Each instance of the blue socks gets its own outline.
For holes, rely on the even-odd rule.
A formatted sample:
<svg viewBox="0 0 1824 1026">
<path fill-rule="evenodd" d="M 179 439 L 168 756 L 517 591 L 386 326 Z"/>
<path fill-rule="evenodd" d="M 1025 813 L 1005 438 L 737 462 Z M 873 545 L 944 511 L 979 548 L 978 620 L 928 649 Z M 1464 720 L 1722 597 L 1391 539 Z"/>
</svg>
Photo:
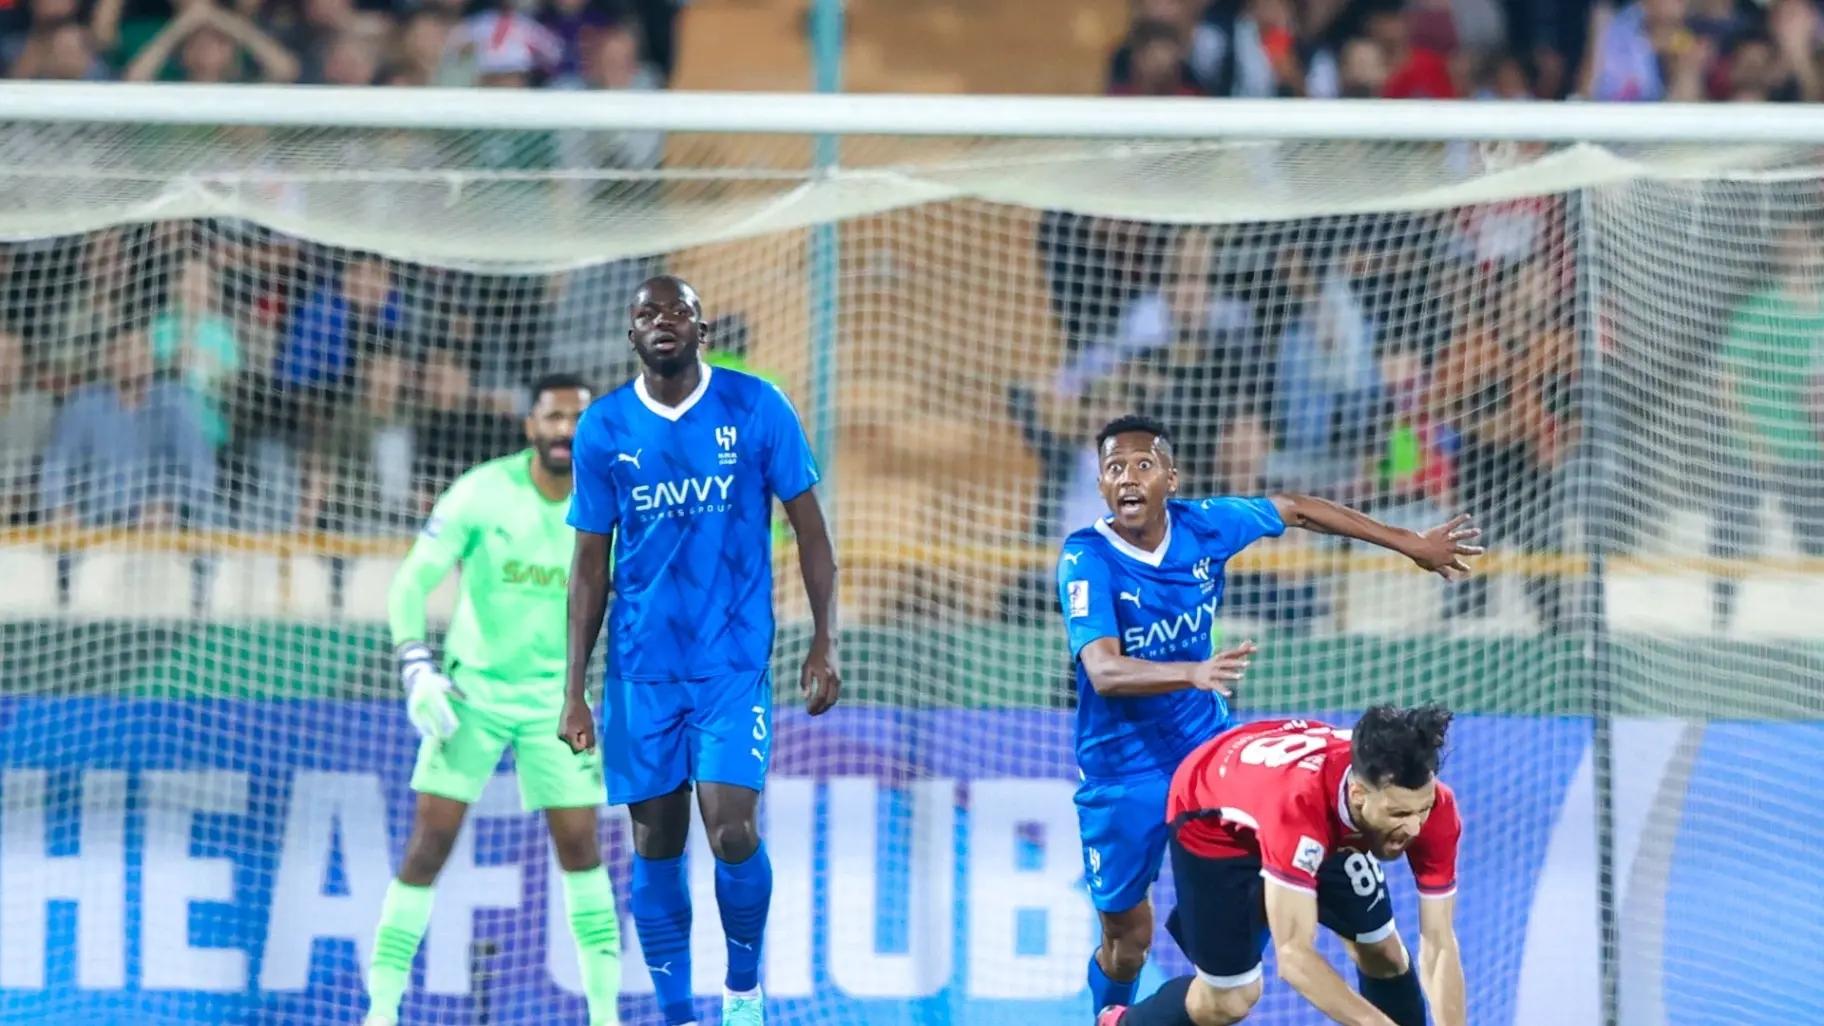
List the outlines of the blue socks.
<svg viewBox="0 0 1824 1026">
<path fill-rule="evenodd" d="M 690 946 L 692 914 L 684 857 L 656 860 L 635 856 L 633 860 L 630 909 L 666 1026 L 680 1026 L 698 1020 L 693 1003 Z"/>
<path fill-rule="evenodd" d="M 770 904 L 773 876 L 765 846 L 762 842 L 750 857 L 740 863 L 715 862 L 715 891 L 721 922 L 726 939 L 728 960 L 726 987 L 730 992 L 745 993 L 757 988 L 763 936 Z"/>
<path fill-rule="evenodd" d="M 1138 987 L 1138 978 L 1132 981 L 1121 982 L 1110 979 L 1100 965 L 1098 959 L 1098 952 L 1092 952 L 1088 967 L 1088 983 L 1093 1002 L 1092 1015 L 1109 1006 L 1132 1006 Z"/>
<path fill-rule="evenodd" d="M 1400 976 L 1391 978 L 1375 978 L 1358 973 L 1358 990 L 1360 994 L 1399 1026 L 1426 1026 L 1426 1005 L 1416 969 L 1409 965 L 1408 970 Z"/>
</svg>

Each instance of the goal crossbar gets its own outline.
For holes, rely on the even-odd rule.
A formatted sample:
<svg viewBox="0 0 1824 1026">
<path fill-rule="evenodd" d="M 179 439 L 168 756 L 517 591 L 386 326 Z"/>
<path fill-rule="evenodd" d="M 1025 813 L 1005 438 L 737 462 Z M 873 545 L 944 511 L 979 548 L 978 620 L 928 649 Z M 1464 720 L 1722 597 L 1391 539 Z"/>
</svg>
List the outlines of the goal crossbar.
<svg viewBox="0 0 1824 1026">
<path fill-rule="evenodd" d="M 0 121 L 242 125 L 387 129 L 668 131 L 770 134 L 1112 139 L 1256 139 L 1438 142 L 1523 140 L 1554 143 L 1824 144 L 1824 119 L 1801 106 L 1725 106 L 1690 104 L 1482 104 L 1462 102 L 1154 99 L 999 96 L 836 95 L 807 93 L 689 92 L 522 92 L 436 88 L 413 90 L 405 101 L 376 103 L 371 90 L 349 87 L 243 86 L 7 82 L 0 86 Z"/>
</svg>

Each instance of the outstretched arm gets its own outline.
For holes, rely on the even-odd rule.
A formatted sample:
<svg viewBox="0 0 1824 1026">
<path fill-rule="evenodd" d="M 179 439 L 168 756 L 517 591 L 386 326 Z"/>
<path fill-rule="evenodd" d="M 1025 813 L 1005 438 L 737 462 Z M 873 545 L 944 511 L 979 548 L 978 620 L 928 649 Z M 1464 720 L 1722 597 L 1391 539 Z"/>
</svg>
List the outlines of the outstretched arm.
<svg viewBox="0 0 1824 1026">
<path fill-rule="evenodd" d="M 1344 1026 L 1397 1026 L 1387 1016 L 1350 988 L 1315 946 L 1319 919 L 1316 892 L 1280 884 L 1269 878 L 1264 889 L 1267 920 L 1274 943 L 1280 976 L 1325 1015 Z"/>
<path fill-rule="evenodd" d="M 1420 936 L 1419 969 L 1420 980 L 1437 1026 L 1466 1026 L 1466 984 L 1457 937 L 1454 930 L 1455 895 L 1434 898 L 1421 895 L 1420 904 Z"/>
<path fill-rule="evenodd" d="M 1470 572 L 1464 557 L 1479 554 L 1484 550 L 1471 542 L 1481 534 L 1467 516 L 1459 516 L 1445 524 L 1422 533 L 1386 524 L 1362 513 L 1326 499 L 1302 494 L 1284 494 L 1271 497 L 1273 504 L 1288 527 L 1364 541 L 1401 554 L 1411 559 L 1423 569 L 1449 578 Z"/>
<path fill-rule="evenodd" d="M 835 660 L 836 601 L 838 584 L 837 562 L 824 515 L 813 489 L 808 488 L 783 504 L 798 544 L 800 567 L 813 621 L 813 639 L 801 679 L 808 712 L 814 716 L 825 712 L 837 702 L 840 694 L 840 679 Z"/>
</svg>

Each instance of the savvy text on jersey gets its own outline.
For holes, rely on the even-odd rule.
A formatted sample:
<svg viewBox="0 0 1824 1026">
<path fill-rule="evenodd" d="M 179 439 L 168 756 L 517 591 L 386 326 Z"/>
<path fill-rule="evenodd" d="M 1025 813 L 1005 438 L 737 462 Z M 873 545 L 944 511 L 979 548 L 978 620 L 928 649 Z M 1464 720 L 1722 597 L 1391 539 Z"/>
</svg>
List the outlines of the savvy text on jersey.
<svg viewBox="0 0 1824 1026">
<path fill-rule="evenodd" d="M 663 512 L 664 516 L 682 511 L 678 508 L 695 504 L 701 508 L 692 511 L 718 512 L 726 510 L 734 479 L 734 475 L 716 475 L 637 485 L 631 491 L 635 511 L 643 513 Z"/>
<path fill-rule="evenodd" d="M 1174 651 L 1189 644 L 1207 641 L 1210 631 L 1214 625 L 1220 597 L 1211 597 L 1195 607 L 1171 617 L 1158 619 L 1146 624 L 1125 628 L 1121 635 L 1124 651 L 1128 653 L 1144 652 L 1155 653 Z"/>
</svg>

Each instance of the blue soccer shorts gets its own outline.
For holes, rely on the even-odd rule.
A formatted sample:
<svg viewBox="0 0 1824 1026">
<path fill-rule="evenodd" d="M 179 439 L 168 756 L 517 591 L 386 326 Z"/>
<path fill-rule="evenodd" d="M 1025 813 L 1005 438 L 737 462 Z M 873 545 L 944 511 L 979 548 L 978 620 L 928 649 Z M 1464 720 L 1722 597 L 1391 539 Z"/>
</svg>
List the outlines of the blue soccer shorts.
<svg viewBox="0 0 1824 1026">
<path fill-rule="evenodd" d="M 631 804 L 670 794 L 687 781 L 727 784 L 762 792 L 770 759 L 772 688 L 769 672 L 762 671 L 687 681 L 644 682 L 608 679 L 604 685 L 600 745 L 609 804 Z"/>
<path fill-rule="evenodd" d="M 1085 876 L 1092 901 L 1098 912 L 1117 913 L 1133 908 L 1145 899 L 1161 868 L 1168 837 L 1166 812 L 1171 770 L 1111 779 L 1084 778 L 1074 796 L 1085 859 Z"/>
</svg>

